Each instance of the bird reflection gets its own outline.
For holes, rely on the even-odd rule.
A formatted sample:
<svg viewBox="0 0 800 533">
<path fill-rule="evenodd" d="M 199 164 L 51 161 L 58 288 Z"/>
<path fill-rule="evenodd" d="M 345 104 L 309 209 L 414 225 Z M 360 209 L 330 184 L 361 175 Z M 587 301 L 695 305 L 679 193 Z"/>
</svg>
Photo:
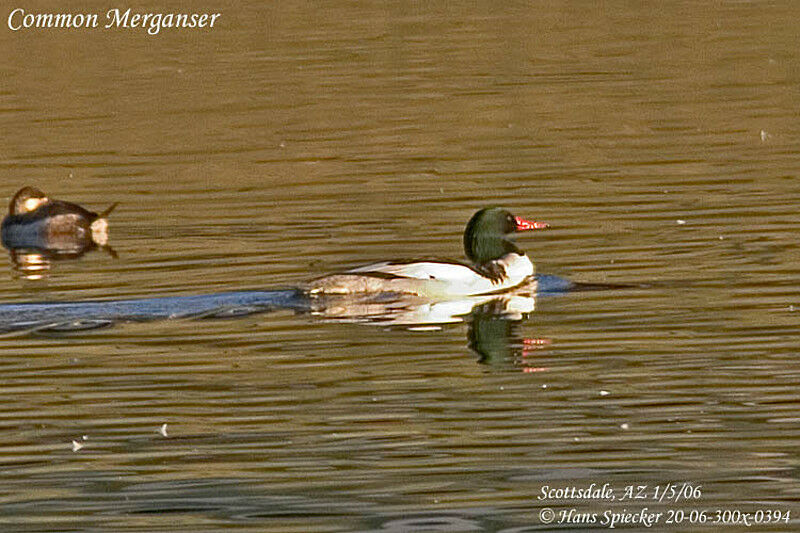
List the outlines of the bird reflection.
<svg viewBox="0 0 800 533">
<path fill-rule="evenodd" d="M 522 338 L 518 331 L 522 316 L 518 318 L 512 318 L 497 307 L 500 302 L 496 300 L 474 307 L 470 315 L 469 326 L 467 336 L 469 348 L 478 355 L 479 363 L 496 366 L 514 365 L 526 372 L 544 371 L 546 368 L 531 366 L 531 357 L 535 350 L 543 348 L 549 345 L 551 340 L 543 338 Z"/>
<path fill-rule="evenodd" d="M 92 250 L 100 249 L 108 253 L 111 257 L 116 258 L 118 254 L 109 246 L 98 246 L 93 243 L 82 247 L 62 249 L 40 249 L 24 247 L 18 248 L 7 247 L 13 270 L 22 278 L 33 281 L 44 279 L 48 276 L 54 262 L 77 259 Z"/>
<path fill-rule="evenodd" d="M 499 294 L 464 297 L 456 299 L 431 301 L 425 298 L 404 294 L 382 294 L 377 296 L 349 297 L 316 297 L 312 299 L 311 314 L 319 319 L 403 328 L 412 331 L 440 331 L 445 324 L 468 323 L 467 345 L 478 357 L 479 363 L 496 366 L 514 365 L 528 372 L 546 370 L 530 365 L 530 357 L 537 350 L 549 345 L 549 339 L 523 339 L 518 332 L 519 324 L 535 310 L 536 290 L 536 280 L 528 284 L 513 291 Z"/>
<path fill-rule="evenodd" d="M 9 252 L 13 267 L 23 278 L 34 281 L 46 278 L 51 266 L 51 259 L 45 254 L 40 252 L 22 249 L 20 250 L 11 249 Z"/>
</svg>

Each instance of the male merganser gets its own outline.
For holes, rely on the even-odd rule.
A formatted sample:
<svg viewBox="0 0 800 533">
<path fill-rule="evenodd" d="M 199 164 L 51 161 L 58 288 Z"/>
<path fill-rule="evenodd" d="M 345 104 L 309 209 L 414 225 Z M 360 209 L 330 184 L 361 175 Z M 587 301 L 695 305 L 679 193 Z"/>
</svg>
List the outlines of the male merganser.
<svg viewBox="0 0 800 533">
<path fill-rule="evenodd" d="M 347 294 L 402 293 L 430 297 L 465 296 L 504 292 L 520 285 L 533 276 L 535 267 L 528 257 L 507 236 L 513 232 L 548 228 L 546 223 L 529 221 L 515 216 L 502 208 L 483 208 L 472 216 L 466 227 L 464 235 L 464 248 L 471 265 L 448 262 L 423 261 L 419 262 L 383 262 L 360 267 L 314 280 L 308 284 L 307 290 L 310 295 Z"/>
<path fill-rule="evenodd" d="M 89 211 L 76 204 L 49 198 L 40 190 L 33 187 L 23 187 L 14 196 L 10 202 L 8 215 L 3 219 L 1 229 L 3 245 L 11 249 L 44 249 L 62 252 L 72 252 L 96 245 L 105 246 L 108 241 L 108 225 L 106 217 L 117 206 L 116 202 L 100 214 Z"/>
</svg>

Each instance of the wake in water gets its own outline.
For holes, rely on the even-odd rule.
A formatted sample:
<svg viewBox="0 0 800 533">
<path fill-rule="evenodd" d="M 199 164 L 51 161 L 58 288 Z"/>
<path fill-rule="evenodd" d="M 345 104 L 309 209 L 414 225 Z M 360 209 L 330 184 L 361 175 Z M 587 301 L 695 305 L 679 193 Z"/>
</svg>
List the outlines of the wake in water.
<svg viewBox="0 0 800 533">
<path fill-rule="evenodd" d="M 300 289 L 288 289 L 287 290 L 241 291 L 202 295 L 161 297 L 119 300 L 45 303 L 25 303 L 0 305 L 0 333 L 27 332 L 67 332 L 107 327 L 119 322 L 134 321 L 138 322 L 158 320 L 215 317 L 234 317 L 282 309 L 309 311 L 310 301 Z"/>
</svg>

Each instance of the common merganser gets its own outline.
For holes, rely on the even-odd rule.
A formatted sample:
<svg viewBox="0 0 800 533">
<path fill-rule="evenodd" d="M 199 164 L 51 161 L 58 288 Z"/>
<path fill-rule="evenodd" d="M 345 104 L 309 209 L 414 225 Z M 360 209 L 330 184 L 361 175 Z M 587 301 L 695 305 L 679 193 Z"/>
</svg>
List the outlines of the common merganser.
<svg viewBox="0 0 800 533">
<path fill-rule="evenodd" d="M 463 240 L 465 253 L 470 265 L 451 262 L 422 261 L 418 262 L 384 262 L 367 265 L 317 279 L 308 284 L 307 290 L 310 295 L 396 293 L 414 294 L 425 297 L 441 297 L 466 296 L 504 292 L 520 285 L 530 279 L 535 270 L 533 263 L 507 236 L 511 233 L 550 227 L 546 223 L 529 221 L 515 216 L 501 208 L 483 208 L 473 215 L 466 227 Z"/>
<path fill-rule="evenodd" d="M 46 194 L 37 188 L 27 186 L 19 190 L 10 201 L 8 215 L 3 219 L 1 229 L 3 246 L 13 249 L 44 249 L 69 252 L 95 245 L 106 246 L 108 241 L 108 227 L 107 216 L 117 206 L 116 202 L 99 214 L 90 211 L 74 203 L 48 198 Z"/>
</svg>

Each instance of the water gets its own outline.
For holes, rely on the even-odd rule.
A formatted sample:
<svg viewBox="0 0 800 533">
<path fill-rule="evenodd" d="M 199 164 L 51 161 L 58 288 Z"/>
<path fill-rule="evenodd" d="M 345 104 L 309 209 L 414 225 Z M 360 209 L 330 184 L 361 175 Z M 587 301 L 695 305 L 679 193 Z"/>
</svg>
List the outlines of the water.
<svg viewBox="0 0 800 533">
<path fill-rule="evenodd" d="M 0 181 L 6 199 L 25 183 L 96 210 L 120 201 L 111 218 L 111 243 L 119 258 L 95 251 L 73 261 L 53 262 L 43 279 L 28 279 L 10 265 L 0 281 L 3 303 L 148 298 L 289 287 L 324 273 L 384 258 L 460 257 L 463 225 L 479 206 L 500 205 L 553 227 L 518 239 L 542 272 L 584 282 L 645 284 L 644 288 L 582 292 L 537 299 L 528 319 L 514 322 L 483 314 L 429 331 L 342 322 L 288 310 L 229 319 L 156 321 L 66 334 L 17 335 L 0 338 L 0 428 L 0 522 L 5 530 L 250 531 L 522 531 L 543 529 L 540 510 L 689 510 L 791 511 L 792 523 L 757 527 L 659 523 L 650 530 L 797 530 L 800 363 L 796 363 L 800 260 L 796 240 L 798 222 L 797 7 L 788 1 L 603 5 L 579 2 L 391 4 L 353 3 L 207 6 L 224 14 L 212 33 L 105 31 L 0 32 L 2 50 Z M 539 500 L 542 487 L 631 486 L 664 487 L 669 483 L 702 485 L 699 498 L 680 503 Z"/>
</svg>

